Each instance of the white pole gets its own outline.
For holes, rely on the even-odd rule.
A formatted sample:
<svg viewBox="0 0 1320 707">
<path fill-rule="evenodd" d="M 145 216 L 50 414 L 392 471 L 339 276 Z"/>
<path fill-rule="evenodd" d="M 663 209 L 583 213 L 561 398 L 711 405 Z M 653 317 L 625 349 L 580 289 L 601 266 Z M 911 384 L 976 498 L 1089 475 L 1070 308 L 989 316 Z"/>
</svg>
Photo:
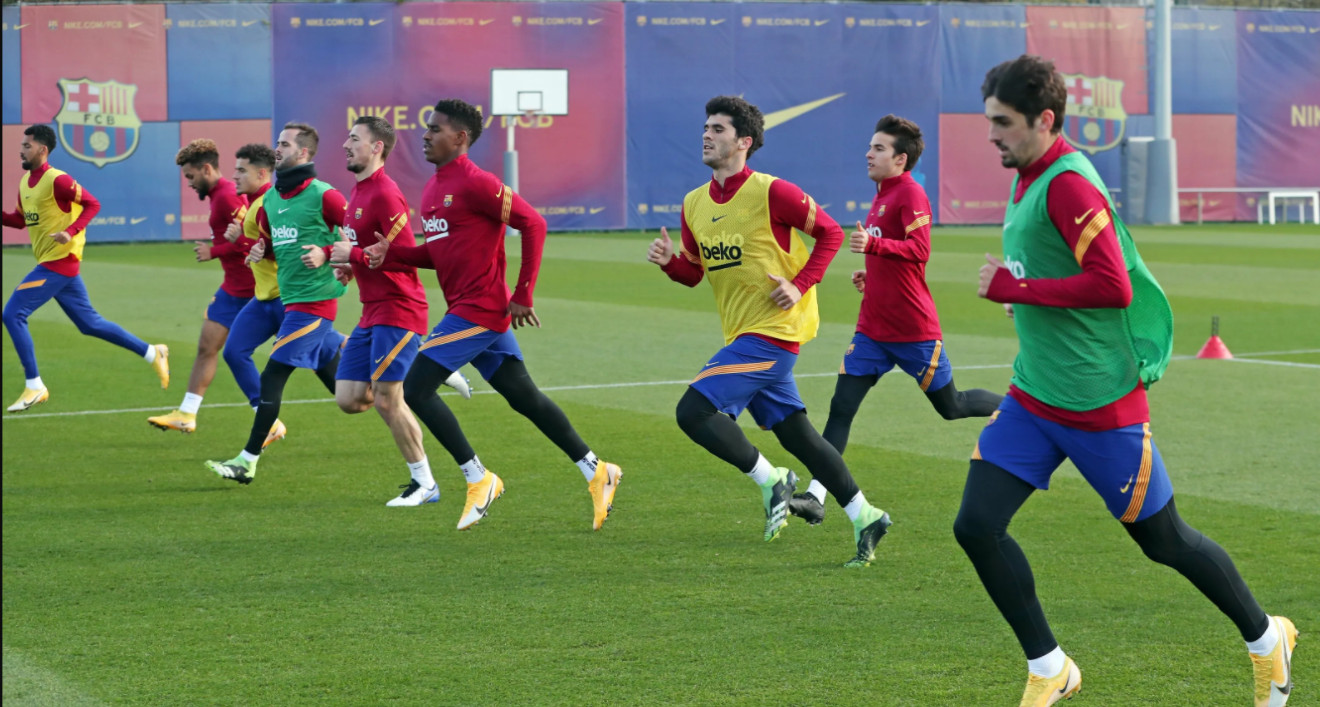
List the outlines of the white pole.
<svg viewBox="0 0 1320 707">
<path fill-rule="evenodd" d="M 1176 145 L 1172 135 L 1171 86 L 1171 0 L 1155 0 L 1154 51 L 1154 98 L 1155 139 L 1151 145 L 1147 202 L 1147 213 L 1149 221 L 1156 224 L 1180 224 L 1180 214 L 1178 194 Z"/>
<path fill-rule="evenodd" d="M 518 193 L 518 154 L 515 148 L 515 125 L 519 116 L 513 115 L 503 117 L 507 123 L 506 140 L 506 151 L 504 155 L 504 183 L 506 188 L 511 189 L 514 193 Z M 506 236 L 516 236 L 521 234 L 511 227 L 506 230 Z"/>
</svg>

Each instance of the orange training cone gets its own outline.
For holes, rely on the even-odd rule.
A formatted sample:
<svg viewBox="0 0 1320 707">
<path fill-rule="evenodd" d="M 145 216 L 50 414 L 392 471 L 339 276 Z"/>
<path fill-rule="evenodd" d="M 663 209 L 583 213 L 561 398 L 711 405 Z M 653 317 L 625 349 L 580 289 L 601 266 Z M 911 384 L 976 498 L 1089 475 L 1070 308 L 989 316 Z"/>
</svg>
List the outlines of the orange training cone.
<svg viewBox="0 0 1320 707">
<path fill-rule="evenodd" d="M 1218 335 L 1219 321 L 1218 316 L 1212 317 L 1212 331 L 1210 337 L 1195 357 L 1202 359 L 1232 359 L 1233 356 L 1231 352 Z"/>
</svg>

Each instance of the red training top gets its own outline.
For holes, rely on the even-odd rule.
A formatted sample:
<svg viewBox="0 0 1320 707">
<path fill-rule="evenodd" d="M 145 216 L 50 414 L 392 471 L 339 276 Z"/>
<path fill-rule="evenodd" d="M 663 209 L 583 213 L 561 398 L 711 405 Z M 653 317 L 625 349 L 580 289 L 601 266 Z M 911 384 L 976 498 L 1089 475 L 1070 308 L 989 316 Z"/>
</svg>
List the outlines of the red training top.
<svg viewBox="0 0 1320 707">
<path fill-rule="evenodd" d="M 942 339 L 937 311 L 925 279 L 925 266 L 929 259 L 931 211 L 924 189 L 912 177 L 909 171 L 883 180 L 877 185 L 877 192 L 864 224 L 865 231 L 869 234 L 865 250 L 866 281 L 856 330 L 877 342 L 912 342 Z"/>
<path fill-rule="evenodd" d="M 68 213 L 75 203 L 82 205 L 83 209 L 79 216 L 65 231 L 72 237 L 81 233 L 99 212 L 101 206 L 99 201 L 66 173 L 56 178 L 53 185 L 53 194 L 60 209 Z M 71 253 L 62 259 L 41 263 L 41 266 L 66 277 L 73 277 L 79 274 L 80 260 Z M 26 221 L 21 204 L 22 200 L 20 194 L 15 211 L 3 213 L 3 226 L 15 228 L 26 228 Z M 49 161 L 28 172 L 29 187 L 35 187 L 50 166 Z"/>
<path fill-rule="evenodd" d="M 546 234 L 546 220 L 494 175 L 481 169 L 464 154 L 436 170 L 424 188 L 420 211 L 426 244 L 419 247 L 392 245 L 387 252 L 386 261 L 435 270 L 450 313 L 493 331 L 505 332 L 510 324 L 509 302 L 530 308 Z M 505 276 L 506 262 L 504 247 L 505 223 L 521 231 L 522 258 L 516 286 L 511 298 Z"/>
<path fill-rule="evenodd" d="M 222 177 L 208 194 L 211 210 L 209 220 L 212 246 L 210 255 L 219 260 L 224 273 L 221 289 L 234 297 L 249 298 L 254 295 L 255 283 L 251 270 L 245 265 L 246 251 L 251 248 L 238 243 L 232 244 L 223 236 L 230 224 L 244 213 L 248 202 L 246 197 L 238 194 L 232 181 Z M 240 238 L 240 242 L 247 239 Z"/>
</svg>

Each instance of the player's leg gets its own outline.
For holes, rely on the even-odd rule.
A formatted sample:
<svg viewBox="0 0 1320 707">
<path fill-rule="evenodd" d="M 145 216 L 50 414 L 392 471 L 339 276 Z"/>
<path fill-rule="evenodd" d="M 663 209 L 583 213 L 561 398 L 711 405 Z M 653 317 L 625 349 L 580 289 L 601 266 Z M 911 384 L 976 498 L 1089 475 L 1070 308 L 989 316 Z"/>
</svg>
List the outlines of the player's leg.
<svg viewBox="0 0 1320 707">
<path fill-rule="evenodd" d="M 1060 697 L 1073 695 L 1080 687 L 1080 672 L 1058 645 L 1047 622 L 1035 590 L 1034 576 L 1025 555 L 1007 530 L 1013 516 L 1035 489 L 1047 489 L 1050 476 L 1064 458 L 1064 454 L 1037 425 L 1038 421 L 1008 397 L 998 414 L 994 414 L 979 438 L 970 466 L 961 504 L 954 526 L 954 535 L 975 568 L 984 588 L 1014 633 L 1028 660 L 1029 676 L 1022 704 L 1035 704 L 1031 699 L 1057 690 Z"/>
<path fill-rule="evenodd" d="M 336 373 L 335 392 L 336 403 L 343 412 L 353 414 L 364 412 L 374 406 L 374 398 L 371 385 L 372 347 L 372 328 L 355 327 L 344 346 Z"/>
<path fill-rule="evenodd" d="M 1105 501 L 1107 506 L 1148 558 L 1177 570 L 1232 621 L 1247 644 L 1257 673 L 1268 678 L 1256 683 L 1257 704 L 1283 704 L 1291 685 L 1290 661 L 1297 630 L 1287 618 L 1268 616 L 1262 609 L 1224 548 L 1186 523 L 1176 509 L 1171 484 L 1159 451 L 1152 439 L 1149 422 L 1099 433 L 1072 433 L 1074 444 L 1067 448 L 1070 457 Z M 1278 693 L 1270 703 L 1272 691 Z"/>
<path fill-rule="evenodd" d="M 150 345 L 113 322 L 104 319 L 91 305 L 87 291 L 80 276 L 74 276 L 55 296 L 56 301 L 82 334 L 102 339 L 143 357 L 153 368 L 160 380 L 162 389 L 168 388 L 170 376 L 168 364 L 168 347 L 163 344 Z"/>
<path fill-rule="evenodd" d="M 16 288 L 3 309 L 3 320 L 23 368 L 25 377 L 25 389 L 16 402 L 8 407 L 9 412 L 22 411 L 49 399 L 49 392 L 39 375 L 34 346 L 28 327 L 28 318 L 34 311 L 54 297 L 65 285 L 69 279 L 39 266 L 32 270 Z"/>
<path fill-rule="evenodd" d="M 234 322 L 244 307 L 252 299 L 235 297 L 219 288 L 207 308 L 197 346 L 197 354 L 190 373 L 187 391 L 179 407 L 169 413 L 147 418 L 150 424 L 163 430 L 174 429 L 186 433 L 194 432 L 196 428 L 196 417 L 207 389 L 214 378 L 221 352 Z"/>
<path fill-rule="evenodd" d="M 884 344 L 900 368 L 913 377 L 936 411 L 946 420 L 990 416 L 998 407 L 1004 396 L 982 389 L 959 391 L 953 383 L 951 365 L 942 339 L 919 342 Z"/>
<path fill-rule="evenodd" d="M 822 435 L 841 455 L 846 448 L 852 423 L 864 399 L 879 379 L 879 375 L 867 375 L 863 376 L 841 373 L 836 380 L 836 387 L 830 403 L 828 419 Z"/>
<path fill-rule="evenodd" d="M 540 391 L 528 373 L 512 331 L 503 334 L 472 362 L 514 410 L 528 419 L 553 443 L 575 463 L 587 482 L 588 490 L 593 502 L 593 530 L 600 530 L 612 509 L 613 500 L 622 477 L 622 470 L 618 465 L 600 459 L 581 438 L 560 407 Z M 497 365 L 493 373 L 488 375 L 487 371 L 491 365 Z"/>
<path fill-rule="evenodd" d="M 1004 396 L 985 389 L 974 389 L 963 391 L 957 389 L 951 378 L 948 383 L 936 390 L 928 390 L 924 393 L 936 411 L 946 420 L 953 420 L 971 417 L 987 417 L 998 408 Z"/>
<path fill-rule="evenodd" d="M 260 402 L 260 372 L 253 361 L 252 356 L 256 349 L 270 338 L 277 335 L 284 318 L 284 306 L 279 298 L 263 301 L 254 298 L 245 305 L 233 322 L 224 346 L 222 354 L 236 381 L 255 413 Z M 268 433 L 264 447 L 287 436 L 287 428 L 281 420 L 277 419 Z"/>
<path fill-rule="evenodd" d="M 404 400 L 403 382 L 417 355 L 420 340 L 416 333 L 402 328 L 379 325 L 369 328 L 355 330 L 353 337 L 360 337 L 359 332 L 365 332 L 369 341 L 366 359 L 361 359 L 349 350 L 356 348 L 352 337 L 345 347 L 341 359 L 337 385 L 342 389 L 347 383 L 355 394 L 363 378 L 366 389 L 355 396 L 354 401 L 362 410 L 373 405 L 388 428 L 408 468 L 410 482 L 402 486 L 403 492 L 386 503 L 387 507 L 418 506 L 439 501 L 439 491 L 425 454 L 420 426 Z"/>
</svg>

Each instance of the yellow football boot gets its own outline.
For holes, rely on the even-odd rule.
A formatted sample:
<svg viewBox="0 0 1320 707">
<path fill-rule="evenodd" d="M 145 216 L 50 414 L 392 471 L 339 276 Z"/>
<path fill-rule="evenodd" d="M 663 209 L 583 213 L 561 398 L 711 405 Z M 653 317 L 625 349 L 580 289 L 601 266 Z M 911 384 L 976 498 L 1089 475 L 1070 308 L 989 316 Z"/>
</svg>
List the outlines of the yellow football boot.
<svg viewBox="0 0 1320 707">
<path fill-rule="evenodd" d="M 1254 702 L 1255 707 L 1283 707 L 1289 698 L 1292 687 L 1291 670 L 1291 659 L 1299 633 L 1293 623 L 1288 618 L 1271 616 L 1270 620 L 1278 631 L 1279 637 L 1274 650 L 1267 656 L 1250 655 L 1253 667 L 1255 697 Z"/>
<path fill-rule="evenodd" d="M 595 473 L 589 484 L 589 489 L 593 502 L 594 509 L 593 524 L 593 530 L 600 530 L 612 509 L 612 502 L 618 486 L 621 482 L 622 472 L 619 466 L 602 460 L 598 460 Z"/>
<path fill-rule="evenodd" d="M 162 430 L 177 430 L 187 434 L 195 432 L 196 428 L 196 413 L 185 413 L 176 409 L 169 413 L 148 418 L 148 423 Z"/>
<path fill-rule="evenodd" d="M 168 362 L 169 350 L 167 345 L 163 344 L 155 344 L 156 356 L 151 365 L 160 378 L 162 389 L 167 389 L 170 381 L 170 371 Z"/>
<path fill-rule="evenodd" d="M 1080 691 L 1081 683 L 1080 671 L 1070 657 L 1065 657 L 1065 667 L 1057 675 L 1047 678 L 1029 674 L 1029 679 L 1020 703 L 1020 707 L 1047 707 L 1056 703 L 1062 699 L 1070 699 Z"/>
<path fill-rule="evenodd" d="M 287 428 L 283 422 L 277 419 L 270 429 L 267 436 L 263 442 L 262 447 L 263 450 L 274 442 L 283 439 L 287 434 Z"/>
<path fill-rule="evenodd" d="M 504 484 L 499 477 L 490 472 L 486 471 L 481 481 L 468 484 L 464 510 L 457 526 L 458 531 L 469 529 L 485 517 L 491 504 L 504 493 Z"/>
<path fill-rule="evenodd" d="M 26 388 L 16 401 L 6 409 L 10 412 L 21 412 L 48 400 L 50 396 L 48 389 L 44 387 L 39 390 L 24 387 Z"/>
</svg>

